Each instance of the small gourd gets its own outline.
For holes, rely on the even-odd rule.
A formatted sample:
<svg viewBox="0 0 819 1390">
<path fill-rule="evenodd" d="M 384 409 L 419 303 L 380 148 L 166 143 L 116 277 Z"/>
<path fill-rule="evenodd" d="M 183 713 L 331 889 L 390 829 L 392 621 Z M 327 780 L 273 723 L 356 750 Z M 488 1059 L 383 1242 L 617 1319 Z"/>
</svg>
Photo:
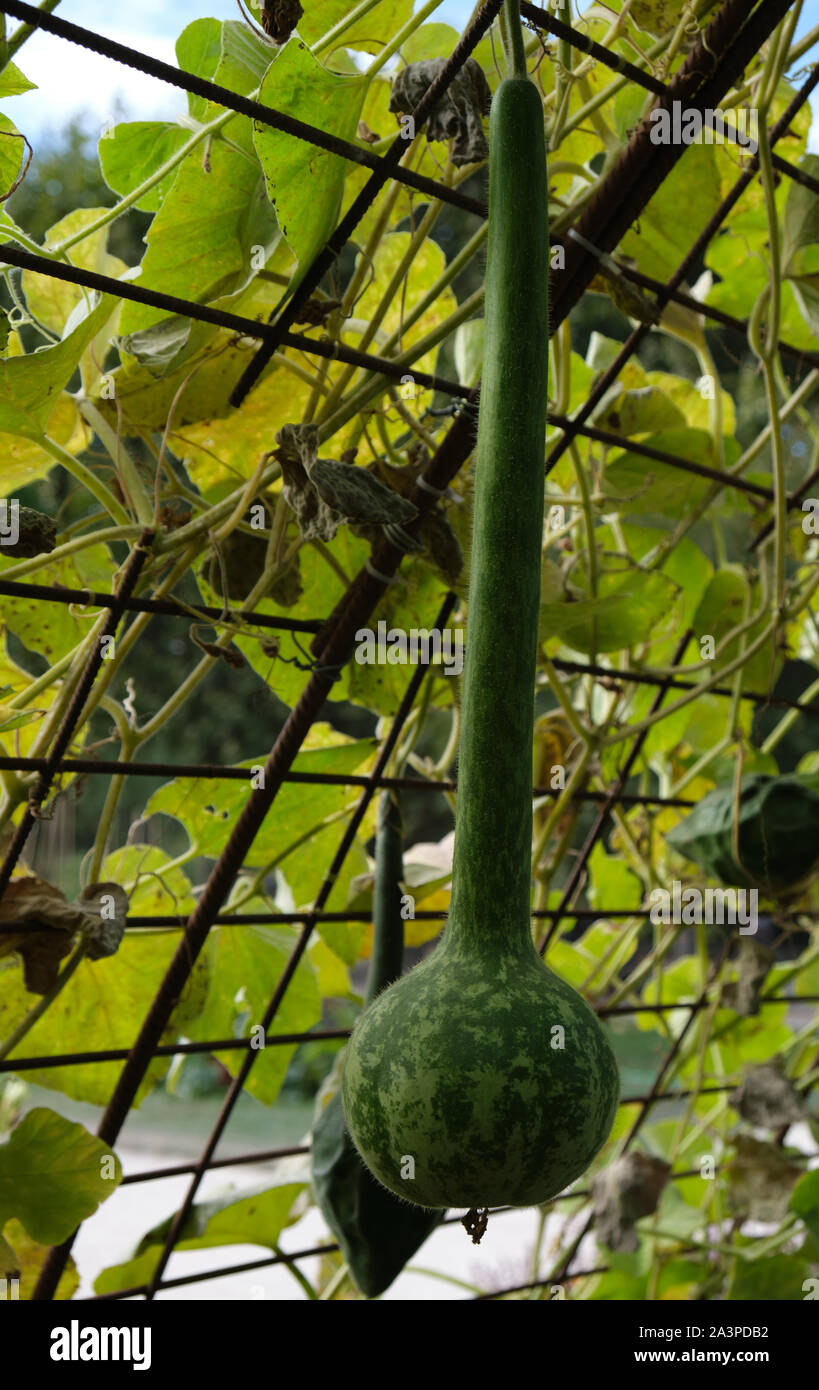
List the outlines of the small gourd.
<svg viewBox="0 0 819 1390">
<path fill-rule="evenodd" d="M 476 460 L 475 510 L 458 776 L 458 801 L 451 908 L 443 939 L 432 955 L 377 998 L 359 1019 L 346 1050 L 342 1079 L 343 1108 L 351 1136 L 369 1169 L 383 1186 L 412 1203 L 431 1208 L 537 1204 L 553 1197 L 583 1173 L 609 1134 L 618 1102 L 618 1073 L 612 1050 L 594 1014 L 575 991 L 544 965 L 533 943 L 530 922 L 532 819 L 532 747 L 543 522 L 548 353 L 548 225 L 543 113 L 539 92 L 526 75 L 518 18 L 514 18 L 515 72 L 496 89 L 490 116 L 490 201 L 485 310 L 485 343 Z"/>
</svg>

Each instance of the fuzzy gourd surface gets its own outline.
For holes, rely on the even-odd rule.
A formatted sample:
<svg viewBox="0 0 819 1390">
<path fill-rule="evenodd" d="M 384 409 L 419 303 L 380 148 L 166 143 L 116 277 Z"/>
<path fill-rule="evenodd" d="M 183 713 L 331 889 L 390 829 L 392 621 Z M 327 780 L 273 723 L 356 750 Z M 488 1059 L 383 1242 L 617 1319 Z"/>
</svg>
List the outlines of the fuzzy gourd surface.
<svg viewBox="0 0 819 1390">
<path fill-rule="evenodd" d="M 458 774 L 458 803 L 450 915 L 442 942 L 428 959 L 379 996 L 361 1016 L 346 1050 L 342 1079 L 343 1108 L 350 1133 L 368 1168 L 383 1185 L 408 1201 L 430 1208 L 536 1204 L 554 1196 L 586 1169 L 610 1132 L 618 1099 L 617 1067 L 604 1033 L 588 1005 L 541 961 L 531 938 L 532 746 L 543 521 L 548 349 L 548 229 L 543 114 L 538 91 L 526 78 L 504 79 L 495 93 L 490 116 L 490 204 L 485 303 L 485 344 L 476 458 L 475 508 Z"/>
</svg>

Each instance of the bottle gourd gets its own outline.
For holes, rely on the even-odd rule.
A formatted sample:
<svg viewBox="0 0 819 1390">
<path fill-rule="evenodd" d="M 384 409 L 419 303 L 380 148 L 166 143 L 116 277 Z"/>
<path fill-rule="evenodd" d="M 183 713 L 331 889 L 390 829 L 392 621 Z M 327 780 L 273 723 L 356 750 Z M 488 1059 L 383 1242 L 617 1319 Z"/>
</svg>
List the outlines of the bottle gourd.
<svg viewBox="0 0 819 1390">
<path fill-rule="evenodd" d="M 533 943 L 530 920 L 532 820 L 532 746 L 543 524 L 548 354 L 548 212 L 543 113 L 538 90 L 516 63 L 516 74 L 500 81 L 490 113 L 489 220 L 486 279 L 484 364 L 477 437 L 475 511 L 464 680 L 452 899 L 445 935 L 433 954 L 378 997 L 362 1015 L 347 1047 L 342 1079 L 343 1106 L 350 1134 L 367 1167 L 384 1186 L 411 1203 L 431 1208 L 537 1204 L 554 1196 L 583 1173 L 610 1133 L 619 1096 L 615 1058 L 596 1017 L 576 992 L 544 965 Z"/>
</svg>

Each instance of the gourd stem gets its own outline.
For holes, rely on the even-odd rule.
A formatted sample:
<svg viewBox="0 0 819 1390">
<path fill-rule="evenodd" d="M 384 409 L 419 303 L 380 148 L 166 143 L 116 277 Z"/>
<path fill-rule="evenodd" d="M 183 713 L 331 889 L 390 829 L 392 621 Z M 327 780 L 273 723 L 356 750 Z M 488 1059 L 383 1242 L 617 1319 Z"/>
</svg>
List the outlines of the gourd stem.
<svg viewBox="0 0 819 1390">
<path fill-rule="evenodd" d="M 520 7 L 519 0 L 504 0 L 504 13 L 507 45 L 506 56 L 508 72 L 510 76 L 521 78 L 527 78 L 527 70 L 525 50 L 520 15 Z"/>
</svg>

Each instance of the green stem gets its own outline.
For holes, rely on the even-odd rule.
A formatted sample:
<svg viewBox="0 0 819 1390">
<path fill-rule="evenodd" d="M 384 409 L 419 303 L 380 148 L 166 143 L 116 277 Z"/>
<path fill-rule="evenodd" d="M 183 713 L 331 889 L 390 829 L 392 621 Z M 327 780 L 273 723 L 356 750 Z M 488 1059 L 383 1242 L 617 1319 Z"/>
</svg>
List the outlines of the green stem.
<svg viewBox="0 0 819 1390">
<path fill-rule="evenodd" d="M 428 0 L 427 4 L 419 11 L 411 17 L 365 71 L 365 78 L 368 82 L 373 78 L 414 32 L 418 29 L 425 19 L 439 7 L 441 0 Z"/>
<path fill-rule="evenodd" d="M 58 546 L 53 550 L 24 560 L 3 570 L 3 580 L 18 580 L 40 568 L 51 566 L 72 554 L 95 545 L 116 541 L 128 541 L 139 537 L 144 529 L 142 525 L 131 524 L 122 526 L 108 527 L 77 537 Z"/>
<path fill-rule="evenodd" d="M 43 435 L 38 441 L 39 445 L 70 473 L 72 477 L 86 488 L 104 508 L 118 525 L 130 526 L 132 519 L 97 475 L 88 467 L 77 459 L 64 447 L 47 435 Z"/>
<path fill-rule="evenodd" d="M 519 0 L 504 0 L 504 45 L 506 50 L 507 76 L 526 79 L 528 75 L 522 26 L 521 21 Z"/>
<path fill-rule="evenodd" d="M 349 1266 L 345 1262 L 335 1273 L 319 1296 L 319 1301 L 331 1301 L 349 1280 L 350 1276 Z"/>
<path fill-rule="evenodd" d="M 129 499 L 137 519 L 144 527 L 153 524 L 153 506 L 148 496 L 135 463 L 122 441 L 118 432 L 114 431 L 94 404 L 88 398 L 78 399 L 78 408 L 82 416 L 94 430 L 109 454 L 122 484 L 123 490 Z"/>
</svg>

